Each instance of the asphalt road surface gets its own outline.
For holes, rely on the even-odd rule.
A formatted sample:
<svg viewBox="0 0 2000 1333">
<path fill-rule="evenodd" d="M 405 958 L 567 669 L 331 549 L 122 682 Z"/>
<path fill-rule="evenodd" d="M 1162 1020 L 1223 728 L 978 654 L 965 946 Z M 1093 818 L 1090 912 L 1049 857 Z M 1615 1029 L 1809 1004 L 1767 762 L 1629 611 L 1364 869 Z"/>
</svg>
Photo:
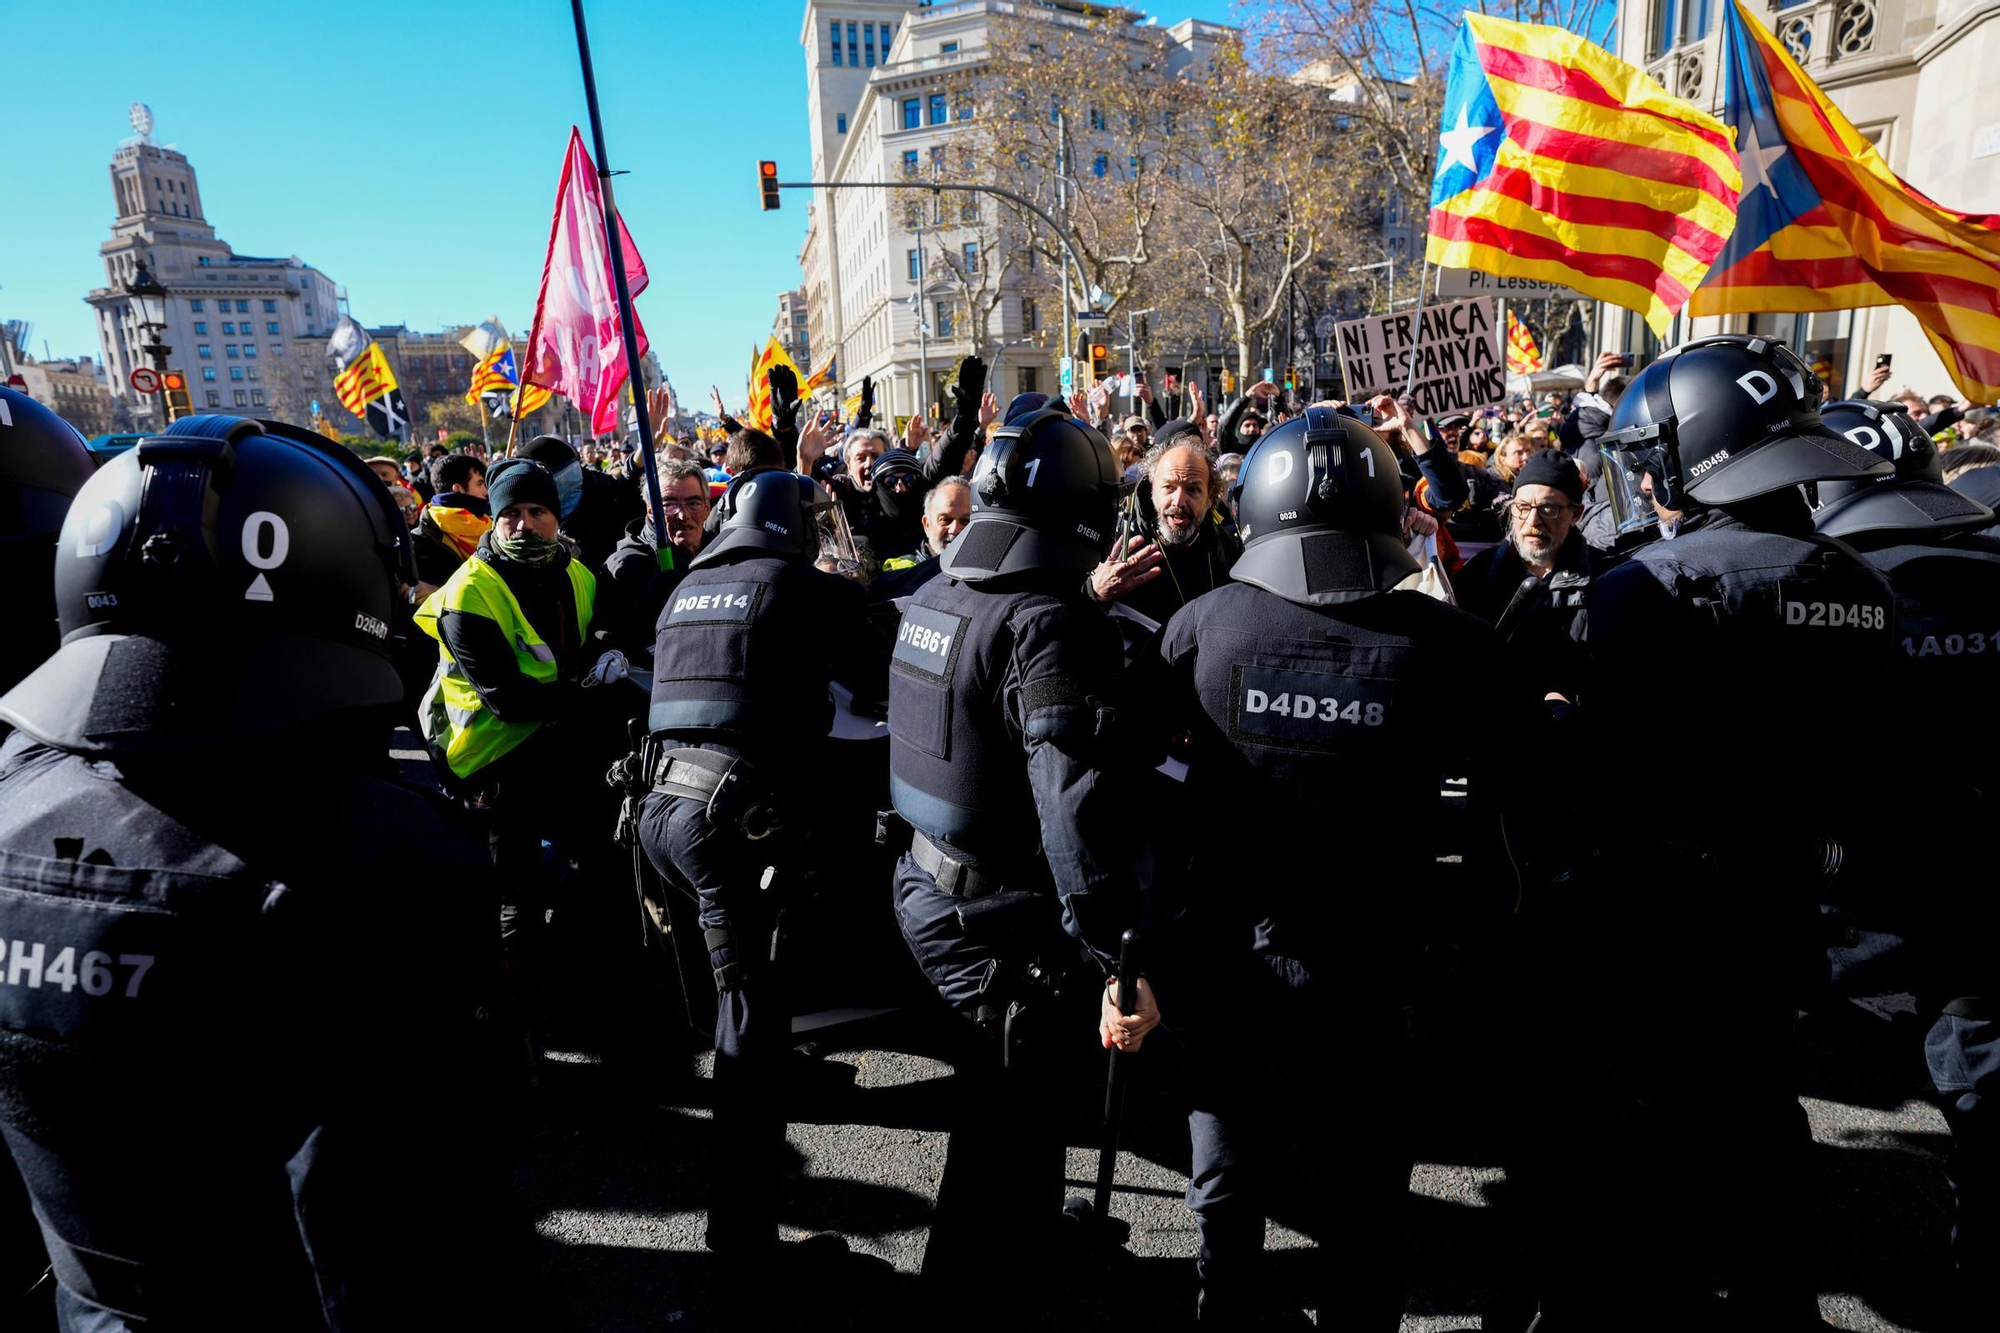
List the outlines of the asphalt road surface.
<svg viewBox="0 0 2000 1333">
<path fill-rule="evenodd" d="M 586 1333 L 738 1327 L 719 1309 L 701 1233 L 710 1160 L 707 1061 L 675 1026 L 663 972 L 623 995 L 626 1007 L 659 1014 L 616 1037 L 605 1034 L 592 993 L 599 955 L 572 960 L 536 1066 L 538 1086 L 519 1110 L 517 1189 L 536 1229 L 558 1329 Z M 853 1252 L 799 1297 L 791 1326 L 814 1329 L 949 1326 L 919 1280 L 929 1214 L 945 1159 L 952 1067 L 914 967 L 890 952 L 862 966 L 896 991 L 914 1006 L 811 1034 L 787 1115 L 792 1159 L 781 1222 L 788 1239 L 835 1231 Z M 1805 1104 L 1816 1144 L 1813 1220 L 1821 1311 L 1829 1325 L 1859 1333 L 1932 1333 L 1944 1326 L 1934 1305 L 1949 1224 L 1942 1162 L 1950 1141 L 1922 1065 L 1920 1026 L 1906 994 L 1831 1000 L 1801 1021 Z M 1493 1094 L 1473 1073 L 1479 1064 L 1440 1050 L 1425 1067 L 1433 1077 L 1405 1219 L 1410 1285 L 1404 1333 L 1482 1329 L 1482 1312 L 1504 1285 L 1507 1216 L 1494 1203 L 1506 1188 L 1492 1134 Z M 1164 1037 L 1141 1058 L 1112 1210 L 1132 1227 L 1122 1255 L 1086 1257 L 1072 1273 L 996 1276 L 1049 1288 L 1052 1329 L 1175 1326 L 1193 1308 L 1194 1221 L 1185 1206 L 1187 1131 L 1172 1102 L 1174 1052 Z M 1336 1151 L 1368 1152 L 1370 1116 L 1407 1115 L 1408 1096 L 1345 1089 Z M 1089 1109 L 1099 1090 L 1081 1086 L 1074 1105 L 1050 1111 L 1071 1116 L 1070 1193 L 1089 1195 L 1096 1170 Z M 1310 1242 L 1277 1219 L 1268 1235 L 1278 1281 L 1300 1268 Z M 1642 1204 L 1650 1182 L 1633 1163 L 1605 1162 L 1606 1187 L 1629 1191 Z M 406 732 L 395 755 L 413 781 L 426 781 L 422 752 Z M 1318 1316 L 1323 1327 L 1345 1327 L 1337 1311 Z M 1553 1106 L 1550 1115 L 1583 1115 L 1586 1108 Z"/>
</svg>

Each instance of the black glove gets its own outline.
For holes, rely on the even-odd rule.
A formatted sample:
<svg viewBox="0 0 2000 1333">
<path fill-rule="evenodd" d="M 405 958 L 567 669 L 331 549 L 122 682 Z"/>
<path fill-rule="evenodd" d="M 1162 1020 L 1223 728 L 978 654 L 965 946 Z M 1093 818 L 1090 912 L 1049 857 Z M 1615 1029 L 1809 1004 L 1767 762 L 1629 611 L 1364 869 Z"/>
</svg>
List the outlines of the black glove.
<svg viewBox="0 0 2000 1333">
<path fill-rule="evenodd" d="M 956 381 L 952 390 L 955 414 L 964 414 L 969 420 L 976 422 L 985 389 L 987 370 L 987 364 L 975 355 L 964 358 L 959 364 Z"/>
<path fill-rule="evenodd" d="M 872 377 L 864 375 L 860 392 L 860 402 L 853 421 L 854 427 L 865 427 L 870 424 L 874 405 L 874 389 Z"/>
<path fill-rule="evenodd" d="M 788 438 L 795 441 L 798 431 L 798 414 L 801 406 L 798 377 L 790 368 L 782 365 L 771 368 L 766 374 L 771 393 L 774 434 L 782 443 Z"/>
</svg>

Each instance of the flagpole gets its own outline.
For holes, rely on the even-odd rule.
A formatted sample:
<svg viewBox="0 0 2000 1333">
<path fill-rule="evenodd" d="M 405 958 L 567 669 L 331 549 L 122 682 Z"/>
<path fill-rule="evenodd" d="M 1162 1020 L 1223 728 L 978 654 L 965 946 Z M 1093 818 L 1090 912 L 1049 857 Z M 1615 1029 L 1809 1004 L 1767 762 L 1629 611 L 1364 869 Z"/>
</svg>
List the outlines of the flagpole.
<svg viewBox="0 0 2000 1333">
<path fill-rule="evenodd" d="M 594 155 L 604 203 L 603 220 L 607 245 L 618 301 L 629 382 L 634 386 L 633 399 L 643 457 L 645 485 L 656 539 L 656 557 L 670 559 L 663 505 L 658 483 L 652 428 L 644 395 L 637 390 L 644 385 L 642 358 L 638 347 L 637 326 L 625 266 L 612 183 L 613 172 L 609 166 L 582 0 L 570 0 L 593 139 Z"/>
<path fill-rule="evenodd" d="M 1416 329 L 1412 344 L 1409 370 L 1404 391 L 1405 398 L 1412 394 L 1417 365 L 1417 353 L 1421 346 L 1422 332 L 1422 315 L 1424 310 L 1425 290 L 1429 282 L 1431 267 L 1427 257 L 1420 281 L 1415 314 Z"/>
</svg>

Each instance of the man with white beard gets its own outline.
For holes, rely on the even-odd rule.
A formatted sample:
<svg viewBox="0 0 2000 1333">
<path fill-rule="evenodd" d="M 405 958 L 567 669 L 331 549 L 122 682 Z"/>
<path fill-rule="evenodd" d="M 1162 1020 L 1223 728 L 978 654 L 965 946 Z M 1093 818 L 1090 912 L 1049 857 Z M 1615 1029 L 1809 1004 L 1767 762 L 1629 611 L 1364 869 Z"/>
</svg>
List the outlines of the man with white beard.
<svg viewBox="0 0 2000 1333">
<path fill-rule="evenodd" d="M 1507 540 L 1471 559 L 1453 582 L 1463 608 L 1495 626 L 1537 689 L 1573 701 L 1583 674 L 1591 584 L 1607 566 L 1601 553 L 1586 544 L 1578 527 L 1583 493 L 1582 471 L 1571 456 L 1557 449 L 1532 454 L 1515 476 L 1511 499 L 1502 506 Z"/>
</svg>

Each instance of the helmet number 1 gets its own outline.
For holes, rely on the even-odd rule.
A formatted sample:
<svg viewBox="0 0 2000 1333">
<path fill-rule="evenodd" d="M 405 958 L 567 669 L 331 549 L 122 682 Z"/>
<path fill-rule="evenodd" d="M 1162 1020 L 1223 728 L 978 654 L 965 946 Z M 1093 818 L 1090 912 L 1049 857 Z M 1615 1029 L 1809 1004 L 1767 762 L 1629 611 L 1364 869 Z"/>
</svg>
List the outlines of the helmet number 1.
<svg viewBox="0 0 2000 1333">
<path fill-rule="evenodd" d="M 1038 457 L 1028 461 L 1026 465 L 1027 480 L 1026 485 L 1032 488 L 1036 483 L 1038 470 L 1042 460 Z"/>
</svg>

